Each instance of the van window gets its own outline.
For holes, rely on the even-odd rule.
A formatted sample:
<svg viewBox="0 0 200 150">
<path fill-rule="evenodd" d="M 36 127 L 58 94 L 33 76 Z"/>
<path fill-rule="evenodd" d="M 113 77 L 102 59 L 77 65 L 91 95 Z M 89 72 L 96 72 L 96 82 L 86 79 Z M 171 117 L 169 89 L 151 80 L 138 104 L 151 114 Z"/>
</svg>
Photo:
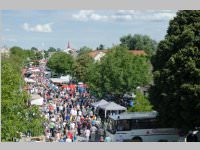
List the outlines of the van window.
<svg viewBox="0 0 200 150">
<path fill-rule="evenodd" d="M 131 122 L 131 128 L 134 129 L 149 129 L 158 128 L 157 120 L 154 118 L 150 119 L 133 119 Z"/>
<path fill-rule="evenodd" d="M 131 120 L 118 120 L 117 130 L 120 131 L 126 131 L 131 130 Z"/>
</svg>

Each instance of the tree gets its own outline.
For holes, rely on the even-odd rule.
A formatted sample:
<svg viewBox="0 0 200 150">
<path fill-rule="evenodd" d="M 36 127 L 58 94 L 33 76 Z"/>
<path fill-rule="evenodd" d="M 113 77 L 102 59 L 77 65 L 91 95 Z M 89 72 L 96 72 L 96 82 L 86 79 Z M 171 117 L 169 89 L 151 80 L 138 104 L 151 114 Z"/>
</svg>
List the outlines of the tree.
<svg viewBox="0 0 200 150">
<path fill-rule="evenodd" d="M 153 104 L 158 111 L 160 115 L 160 119 L 162 123 L 168 126 L 176 127 L 181 129 L 188 130 L 200 125 L 200 118 L 199 120 L 200 112 L 200 58 L 200 35 L 199 37 L 200 29 L 200 11 L 191 10 L 193 11 L 179 11 L 174 19 L 170 21 L 169 27 L 166 35 L 164 40 L 159 43 L 158 48 L 156 55 L 152 58 L 152 62 L 154 69 L 154 84 L 151 88 L 150 93 L 150 99 Z"/>
<path fill-rule="evenodd" d="M 136 100 L 135 98 L 133 107 L 130 107 L 128 111 L 133 112 L 147 112 L 152 111 L 152 107 L 154 106 L 152 106 L 147 98 L 148 97 L 145 97 L 142 93 L 137 91 L 136 94 Z"/>
<path fill-rule="evenodd" d="M 97 50 L 104 50 L 105 48 L 106 47 L 102 44 L 100 44 L 98 48 L 97 46 Z"/>
<path fill-rule="evenodd" d="M 86 82 L 85 81 L 87 80 L 88 68 L 91 63 L 93 63 L 93 58 L 92 58 L 86 53 L 81 53 L 83 54 L 79 55 L 75 62 L 73 66 L 73 73 L 76 78 L 80 81 Z"/>
<path fill-rule="evenodd" d="M 71 74 L 72 72 L 73 59 L 72 56 L 64 52 L 58 52 L 54 53 L 48 61 L 47 66 L 51 69 L 56 73 L 61 74 L 59 75 L 64 74 Z"/>
<path fill-rule="evenodd" d="M 125 93 L 134 91 L 137 86 L 141 86 L 145 85 L 149 83 L 151 79 L 150 68 L 150 63 L 145 56 L 141 56 L 131 55 L 125 47 L 117 46 L 112 49 L 109 53 L 105 55 L 101 61 L 94 64 L 89 67 L 88 83 L 93 90 L 99 90 L 95 92 L 97 92 L 101 95 L 105 95 L 109 93 L 110 93 L 114 94 L 116 98 L 122 97 Z"/>
<path fill-rule="evenodd" d="M 35 47 L 32 47 L 31 50 L 35 51 L 39 50 Z"/>
<path fill-rule="evenodd" d="M 49 56 L 49 55 L 48 51 L 44 51 L 44 57 L 46 60 Z"/>
<path fill-rule="evenodd" d="M 40 52 L 36 52 L 35 55 L 35 59 L 38 60 L 42 59 L 43 57 L 42 53 Z"/>
<path fill-rule="evenodd" d="M 57 48 L 56 51 L 61 51 L 61 48 Z"/>
<path fill-rule="evenodd" d="M 48 52 L 56 52 L 56 49 L 53 47 L 49 47 Z"/>
<path fill-rule="evenodd" d="M 88 53 L 92 51 L 92 49 L 86 46 L 82 46 L 84 47 L 81 47 L 78 55 L 80 56 L 81 55 Z"/>
<path fill-rule="evenodd" d="M 1 140 L 4 141 L 13 141 L 14 138 L 20 138 L 19 132 L 25 133 L 29 130 L 34 134 L 32 135 L 38 136 L 42 134 L 44 129 L 42 125 L 42 123 L 44 119 L 40 114 L 38 107 L 29 107 L 26 105 L 29 98 L 28 93 L 25 91 L 21 90 L 22 87 L 26 85 L 21 75 L 21 70 L 23 66 L 22 61 L 18 61 L 22 59 L 24 59 L 19 56 L 12 55 L 11 57 L 2 61 L 2 72 L 1 89 L 2 93 L 1 102 Z M 21 51 L 24 52 L 26 51 Z"/>
<path fill-rule="evenodd" d="M 121 45 L 128 47 L 129 50 L 144 50 L 148 55 L 153 56 L 151 55 L 155 54 L 157 44 L 155 40 L 152 40 L 149 36 L 145 35 L 136 34 L 132 36 L 131 34 L 124 36 L 120 38 Z"/>
</svg>

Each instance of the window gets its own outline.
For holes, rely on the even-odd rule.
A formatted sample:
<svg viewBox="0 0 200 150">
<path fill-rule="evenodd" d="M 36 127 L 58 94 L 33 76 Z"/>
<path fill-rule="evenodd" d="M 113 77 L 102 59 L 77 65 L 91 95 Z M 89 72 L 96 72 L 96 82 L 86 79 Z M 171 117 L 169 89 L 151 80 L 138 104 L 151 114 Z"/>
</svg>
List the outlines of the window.
<svg viewBox="0 0 200 150">
<path fill-rule="evenodd" d="M 138 129 L 148 129 L 157 128 L 158 127 L 157 124 L 157 120 L 154 118 L 150 119 L 140 119 L 136 120 L 136 123 L 134 123 L 138 126 L 135 127 Z M 132 127 L 136 126 L 135 125 L 133 123 Z"/>
<path fill-rule="evenodd" d="M 118 120 L 117 130 L 120 131 L 126 131 L 131 130 L 131 120 Z"/>
</svg>

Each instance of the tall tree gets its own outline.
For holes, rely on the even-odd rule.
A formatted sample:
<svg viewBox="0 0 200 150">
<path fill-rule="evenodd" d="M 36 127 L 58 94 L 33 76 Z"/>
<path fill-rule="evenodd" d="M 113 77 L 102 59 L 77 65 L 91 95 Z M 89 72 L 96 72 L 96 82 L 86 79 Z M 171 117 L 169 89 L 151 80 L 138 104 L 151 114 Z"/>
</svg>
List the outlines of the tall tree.
<svg viewBox="0 0 200 150">
<path fill-rule="evenodd" d="M 71 74 L 72 72 L 72 66 L 74 61 L 71 55 L 68 54 L 64 52 L 58 52 L 54 53 L 48 61 L 47 66 L 51 69 L 56 73 L 61 74 Z"/>
<path fill-rule="evenodd" d="M 133 103 L 134 103 L 133 107 L 130 107 L 128 111 L 133 112 L 145 112 L 152 111 L 152 107 L 153 107 L 150 103 L 147 97 L 142 94 L 141 92 L 137 91 L 136 94 L 136 98 Z"/>
<path fill-rule="evenodd" d="M 106 47 L 102 44 L 100 44 L 97 48 L 97 50 L 104 50 L 105 48 Z"/>
<path fill-rule="evenodd" d="M 120 45 L 127 46 L 129 50 L 143 50 L 148 54 L 151 56 L 151 55 L 155 54 L 157 43 L 157 42 L 149 37 L 150 36 L 144 35 L 136 34 L 132 36 L 131 34 L 124 36 L 120 38 L 121 43 L 122 44 Z"/>
<path fill-rule="evenodd" d="M 56 52 L 57 51 L 56 48 L 53 47 L 49 47 L 48 52 Z"/>
<path fill-rule="evenodd" d="M 137 86 L 141 86 L 145 85 L 149 83 L 151 79 L 150 68 L 150 62 L 148 62 L 146 57 L 145 56 L 141 56 L 131 55 L 125 47 L 117 46 L 112 49 L 109 53 L 105 55 L 101 61 L 101 62 L 92 65 L 90 69 L 88 77 L 90 77 L 88 83 L 94 90 L 99 88 L 98 92 L 102 95 L 104 95 L 108 93 L 112 93 L 113 94 L 117 97 L 121 97 L 125 93 L 134 91 Z"/>
<path fill-rule="evenodd" d="M 84 46 L 80 48 L 78 56 L 79 55 L 80 57 L 80 55 L 88 53 L 92 51 L 92 49 L 86 46 Z"/>
<path fill-rule="evenodd" d="M 39 50 L 35 47 L 32 47 L 31 50 L 35 51 Z"/>
<path fill-rule="evenodd" d="M 73 75 L 80 81 L 86 82 L 85 81 L 87 80 L 88 68 L 91 63 L 93 63 L 93 58 L 91 58 L 86 52 L 84 55 L 84 53 L 80 55 L 79 55 L 75 61 L 75 63 L 73 65 Z"/>
<path fill-rule="evenodd" d="M 177 16 L 172 20 L 170 22 L 168 30 L 164 40 L 159 43 L 157 53 L 152 59 L 154 70 L 154 84 L 151 89 L 150 96 L 151 101 L 159 112 L 161 121 L 166 125 L 174 127 L 181 128 L 187 130 L 195 127 L 200 125 L 200 118 L 199 120 L 200 112 L 200 50 L 200 11 L 195 10 L 187 11 L 181 11 L 177 12 Z"/>
<path fill-rule="evenodd" d="M 1 102 L 1 141 L 13 141 L 15 137 L 16 138 L 20 138 L 19 132 L 25 133 L 29 130 L 31 131 L 33 136 L 37 136 L 42 135 L 44 129 L 42 125 L 42 123 L 44 119 L 40 114 L 38 107 L 29 107 L 27 106 L 27 102 L 29 98 L 28 93 L 25 91 L 21 90 L 21 87 L 25 86 L 25 84 L 21 75 L 21 70 L 23 66 L 22 61 L 18 61 L 23 58 L 13 55 L 8 59 L 4 59 L 2 62 L 2 72 L 1 89 L 2 93 Z"/>
</svg>

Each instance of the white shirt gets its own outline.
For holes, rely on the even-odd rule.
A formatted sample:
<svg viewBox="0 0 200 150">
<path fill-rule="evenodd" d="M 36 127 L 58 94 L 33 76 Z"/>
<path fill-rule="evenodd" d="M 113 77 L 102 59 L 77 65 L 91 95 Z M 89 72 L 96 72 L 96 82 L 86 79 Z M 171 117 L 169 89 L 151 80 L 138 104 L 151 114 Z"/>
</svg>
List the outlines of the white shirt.
<svg viewBox="0 0 200 150">
<path fill-rule="evenodd" d="M 54 108 L 55 110 L 56 108 L 56 104 L 52 104 L 52 105 Z"/>
<path fill-rule="evenodd" d="M 88 138 L 90 135 L 90 130 L 86 129 L 88 130 L 85 130 L 85 134 Z"/>
<path fill-rule="evenodd" d="M 71 143 L 73 141 L 69 138 L 67 138 L 66 141 L 67 143 Z"/>
<path fill-rule="evenodd" d="M 63 122 L 63 127 L 65 127 L 66 123 L 67 122 Z"/>
<path fill-rule="evenodd" d="M 51 121 L 54 122 L 57 120 L 53 117 L 52 119 L 51 117 Z"/>
<path fill-rule="evenodd" d="M 59 109 L 62 110 L 63 110 L 63 106 L 59 106 Z"/>
<path fill-rule="evenodd" d="M 70 114 L 73 115 L 74 113 L 74 109 L 71 109 Z"/>
<path fill-rule="evenodd" d="M 76 116 L 77 114 L 77 110 L 74 110 L 73 115 Z"/>
<path fill-rule="evenodd" d="M 70 125 L 70 126 L 73 130 L 75 127 L 75 123 L 72 122 Z"/>
<path fill-rule="evenodd" d="M 45 117 L 47 120 L 49 118 L 49 114 L 46 114 Z"/>
<path fill-rule="evenodd" d="M 82 116 L 82 112 L 80 111 L 78 112 L 79 116 Z"/>
</svg>

